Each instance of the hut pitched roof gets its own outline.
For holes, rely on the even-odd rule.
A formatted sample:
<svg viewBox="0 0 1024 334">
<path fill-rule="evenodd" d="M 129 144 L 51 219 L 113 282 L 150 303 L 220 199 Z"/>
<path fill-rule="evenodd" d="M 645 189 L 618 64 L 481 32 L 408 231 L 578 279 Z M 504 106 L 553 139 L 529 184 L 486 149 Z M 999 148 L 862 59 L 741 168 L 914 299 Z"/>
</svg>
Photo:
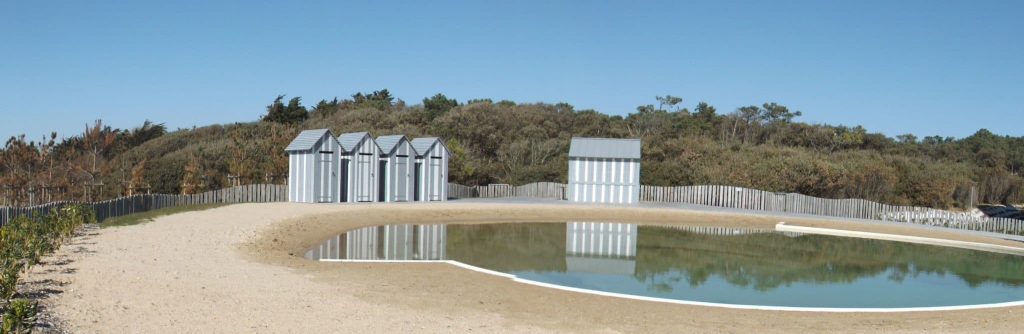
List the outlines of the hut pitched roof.
<svg viewBox="0 0 1024 334">
<path fill-rule="evenodd" d="M 313 129 L 301 131 L 285 149 L 285 151 L 298 151 L 311 150 L 324 135 L 331 133 L 329 129 Z M 334 138 L 332 133 L 331 138 Z"/>
<path fill-rule="evenodd" d="M 370 137 L 368 132 L 353 132 L 351 133 L 345 133 L 338 136 L 338 141 L 344 151 L 350 152 L 366 138 Z"/>
<path fill-rule="evenodd" d="M 381 148 L 383 154 L 388 155 L 392 154 L 402 140 L 409 140 L 403 135 L 388 135 L 386 136 L 379 136 L 376 140 L 377 145 Z"/>
<path fill-rule="evenodd" d="M 569 153 L 569 157 L 590 158 L 625 159 L 641 159 L 641 143 L 640 139 L 622 139 L 600 138 L 587 138 L 575 137 L 571 139 Z"/>
<path fill-rule="evenodd" d="M 411 141 L 411 145 L 418 156 L 422 156 L 428 153 L 432 149 L 434 145 L 439 143 L 443 146 L 443 142 L 437 137 L 422 137 L 420 138 L 416 138 Z"/>
</svg>

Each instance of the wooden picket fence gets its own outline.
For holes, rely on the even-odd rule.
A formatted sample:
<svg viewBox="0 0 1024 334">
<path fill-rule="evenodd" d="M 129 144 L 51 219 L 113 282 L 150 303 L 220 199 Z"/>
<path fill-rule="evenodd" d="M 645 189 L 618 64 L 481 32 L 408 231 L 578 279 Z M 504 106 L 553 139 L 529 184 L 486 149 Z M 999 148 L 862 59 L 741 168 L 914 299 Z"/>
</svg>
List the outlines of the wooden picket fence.
<svg viewBox="0 0 1024 334">
<path fill-rule="evenodd" d="M 545 198 L 554 199 L 565 199 L 565 191 L 566 185 L 561 183 L 543 182 L 537 182 L 518 186 L 514 186 L 506 184 L 491 184 L 484 186 L 466 186 L 449 182 L 448 189 L 449 198 L 490 198 L 513 197 Z"/>
<path fill-rule="evenodd" d="M 1024 235 L 1024 220 L 991 217 L 969 212 L 955 212 L 921 207 L 888 205 L 861 199 L 828 199 L 792 193 L 778 193 L 746 188 L 720 185 L 703 185 L 667 187 L 642 185 L 640 191 L 640 202 L 681 203 L 760 211 L 797 213 L 824 216 L 900 222 L 1020 235 Z M 565 200 L 565 184 L 544 182 L 516 186 L 497 184 L 482 186 L 466 186 L 449 183 L 449 196 L 455 198 L 528 197 Z"/>
<path fill-rule="evenodd" d="M 29 207 L 7 208 L 0 208 L 0 226 L 4 225 L 15 217 L 29 215 L 45 215 L 53 209 L 72 204 L 85 204 L 91 206 L 97 215 L 97 221 L 102 221 L 109 218 L 171 207 L 186 205 L 225 203 L 241 203 L 282 202 L 287 201 L 287 185 L 259 184 L 253 184 L 220 189 L 191 195 L 148 194 L 128 196 L 98 202 L 88 203 L 73 201 L 60 201 Z"/>
<path fill-rule="evenodd" d="M 768 233 L 778 233 L 772 228 L 743 228 L 731 227 L 709 226 L 690 226 L 668 225 L 659 227 L 685 231 L 698 234 L 721 236 L 737 236 Z M 802 233 L 792 232 L 781 232 L 782 235 L 793 237 L 804 235 Z"/>
<path fill-rule="evenodd" d="M 796 213 L 827 216 L 900 222 L 1020 235 L 1024 234 L 1024 220 L 990 217 L 969 212 L 955 212 L 922 207 L 889 205 L 861 199 L 828 199 L 792 193 L 777 193 L 739 187 L 716 185 L 701 185 L 699 186 L 679 186 L 673 187 L 641 186 L 640 200 L 650 202 L 673 202 L 752 210 Z"/>
<path fill-rule="evenodd" d="M 715 185 L 669 187 L 651 186 L 641 186 L 640 200 L 644 202 L 681 203 L 760 211 L 779 212 L 900 222 L 1020 235 L 1024 235 L 1024 220 L 988 217 L 967 212 L 955 212 L 919 207 L 890 205 L 859 199 L 827 199 L 791 193 L 777 193 L 739 187 Z M 99 221 L 118 216 L 183 205 L 224 203 L 287 202 L 287 185 L 257 184 L 227 188 L 191 195 L 152 194 L 128 196 L 110 200 L 91 203 L 68 201 L 55 202 L 29 207 L 7 208 L 0 207 L 0 227 L 15 217 L 25 215 L 44 215 L 54 208 L 70 204 L 89 204 L 95 211 Z M 490 198 L 513 197 L 541 198 L 566 200 L 565 183 L 539 182 L 518 186 L 503 184 L 493 184 L 485 186 L 465 186 L 452 183 L 448 184 L 449 198 Z"/>
</svg>

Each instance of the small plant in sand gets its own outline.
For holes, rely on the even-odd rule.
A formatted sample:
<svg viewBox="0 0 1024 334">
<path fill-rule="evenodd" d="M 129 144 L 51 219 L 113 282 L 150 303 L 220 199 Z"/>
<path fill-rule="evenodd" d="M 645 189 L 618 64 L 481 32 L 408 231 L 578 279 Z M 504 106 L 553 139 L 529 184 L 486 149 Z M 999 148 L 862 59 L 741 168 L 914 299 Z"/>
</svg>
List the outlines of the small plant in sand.
<svg viewBox="0 0 1024 334">
<path fill-rule="evenodd" d="M 36 317 L 36 302 L 22 299 L 12 300 L 18 293 L 17 288 L 21 275 L 28 271 L 44 257 L 58 249 L 60 245 L 70 239 L 78 227 L 88 223 L 95 223 L 95 216 L 92 210 L 86 206 L 72 205 L 53 210 L 44 216 L 17 217 L 0 228 L 0 310 L 3 314 L 2 333 L 29 333 Z"/>
<path fill-rule="evenodd" d="M 2 328 L 0 328 L 0 333 L 6 334 L 9 333 L 31 333 L 38 313 L 38 306 L 36 302 L 24 299 L 17 299 L 10 302 L 6 310 L 3 315 Z"/>
</svg>

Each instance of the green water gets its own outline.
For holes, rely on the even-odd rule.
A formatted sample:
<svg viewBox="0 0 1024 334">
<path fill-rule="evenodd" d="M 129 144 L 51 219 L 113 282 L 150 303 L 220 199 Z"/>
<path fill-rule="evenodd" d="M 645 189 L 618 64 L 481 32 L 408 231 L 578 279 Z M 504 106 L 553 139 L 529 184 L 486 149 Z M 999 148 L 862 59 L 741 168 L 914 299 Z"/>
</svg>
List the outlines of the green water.
<svg viewBox="0 0 1024 334">
<path fill-rule="evenodd" d="M 364 228 L 334 237 L 305 255 L 312 259 L 387 260 L 452 260 L 541 282 L 577 288 L 642 296 L 691 301 L 733 304 L 795 307 L 874 308 L 950 306 L 1024 301 L 1024 257 L 953 248 L 874 240 L 813 235 L 784 234 L 768 231 L 727 229 L 684 229 L 629 224 L 572 222 L 561 224 L 423 225 L 398 225 Z"/>
</svg>

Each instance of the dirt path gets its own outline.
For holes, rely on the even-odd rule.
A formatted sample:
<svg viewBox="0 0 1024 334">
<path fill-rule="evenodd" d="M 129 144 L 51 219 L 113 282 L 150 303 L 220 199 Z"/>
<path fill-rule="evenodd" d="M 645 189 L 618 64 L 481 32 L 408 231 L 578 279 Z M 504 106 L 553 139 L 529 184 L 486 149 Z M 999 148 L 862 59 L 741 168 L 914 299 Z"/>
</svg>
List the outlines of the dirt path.
<svg viewBox="0 0 1024 334">
<path fill-rule="evenodd" d="M 166 332 L 267 333 L 296 332 L 667 332 L 817 332 L 828 331 L 889 332 L 1012 332 L 1024 326 L 1024 307 L 948 312 L 841 314 L 738 310 L 634 301 L 545 289 L 441 264 L 317 263 L 297 257 L 330 235 L 361 226 L 397 223 L 533 221 L 563 221 L 568 218 L 650 223 L 750 227 L 771 227 L 781 219 L 765 216 L 743 216 L 669 209 L 608 208 L 561 205 L 464 203 L 420 204 L 311 205 L 282 203 L 234 205 L 210 210 L 162 217 L 148 224 L 100 230 L 57 254 L 67 260 L 60 270 L 36 269 L 30 280 L 50 280 L 60 284 L 45 303 L 73 332 L 96 333 L 127 332 L 150 333 Z M 905 227 L 876 226 L 789 218 L 786 224 L 853 229 L 1015 245 L 1020 243 Z"/>
</svg>

